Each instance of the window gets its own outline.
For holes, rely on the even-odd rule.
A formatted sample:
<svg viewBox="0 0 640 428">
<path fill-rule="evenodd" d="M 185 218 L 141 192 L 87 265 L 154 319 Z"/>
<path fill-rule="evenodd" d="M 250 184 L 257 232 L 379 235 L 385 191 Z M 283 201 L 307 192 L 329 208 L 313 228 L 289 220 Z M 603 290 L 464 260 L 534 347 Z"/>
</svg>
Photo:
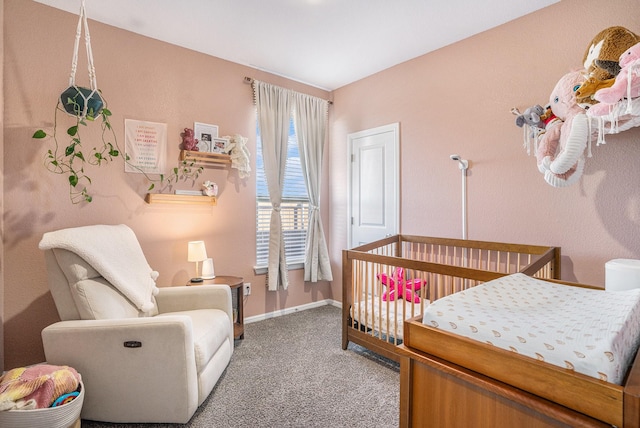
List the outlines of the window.
<svg viewBox="0 0 640 428">
<path fill-rule="evenodd" d="M 288 266 L 304 263 L 306 237 L 309 221 L 309 200 L 301 167 L 299 151 L 292 117 L 290 121 L 287 158 L 281 209 L 282 225 L 284 237 L 286 258 Z M 269 234 L 271 209 L 263 164 L 260 131 L 257 126 L 256 157 L 256 261 L 257 267 L 266 267 L 268 263 Z"/>
</svg>

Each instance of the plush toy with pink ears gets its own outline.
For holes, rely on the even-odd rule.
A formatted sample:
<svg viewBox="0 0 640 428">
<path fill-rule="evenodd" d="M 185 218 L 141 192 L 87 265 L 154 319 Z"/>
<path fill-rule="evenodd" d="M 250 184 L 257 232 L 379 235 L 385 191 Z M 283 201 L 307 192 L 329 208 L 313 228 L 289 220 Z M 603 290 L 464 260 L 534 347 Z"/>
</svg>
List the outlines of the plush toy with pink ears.
<svg viewBox="0 0 640 428">
<path fill-rule="evenodd" d="M 608 113 L 609 106 L 614 104 L 626 97 L 629 101 L 640 96 L 640 43 L 631 47 L 620 56 L 619 63 L 621 70 L 619 74 L 615 77 L 615 81 L 612 86 L 598 90 L 593 97 L 600 102 L 600 106 L 590 114 L 593 115 L 603 115 Z"/>
<path fill-rule="evenodd" d="M 404 277 L 404 268 L 397 267 L 391 277 L 384 273 L 377 274 L 377 278 L 389 289 L 383 293 L 382 298 L 383 301 L 393 301 L 397 298 L 403 298 L 407 301 L 415 303 L 420 303 L 420 298 L 417 293 L 426 282 L 425 280 L 419 279 L 406 280 Z"/>
</svg>

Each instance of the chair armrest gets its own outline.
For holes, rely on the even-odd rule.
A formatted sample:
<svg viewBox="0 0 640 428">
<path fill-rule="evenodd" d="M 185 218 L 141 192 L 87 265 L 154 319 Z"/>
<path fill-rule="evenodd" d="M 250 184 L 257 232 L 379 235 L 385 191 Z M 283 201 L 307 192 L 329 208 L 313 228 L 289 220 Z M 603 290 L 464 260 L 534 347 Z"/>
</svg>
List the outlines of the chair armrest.
<svg viewBox="0 0 640 428">
<path fill-rule="evenodd" d="M 141 353 L 152 353 L 152 360 L 156 360 L 155 352 L 164 355 L 172 354 L 167 349 L 167 343 L 171 343 L 171 349 L 175 351 L 175 357 L 180 360 L 187 359 L 192 360 L 194 350 L 191 319 L 187 316 L 171 315 L 172 316 L 95 320 L 79 320 L 61 321 L 48 326 L 41 332 L 46 356 L 48 361 L 50 355 L 77 354 L 83 354 L 91 359 L 102 358 L 111 353 L 130 352 L 134 350 Z M 124 342 L 139 342 L 141 346 L 137 347 L 126 347 Z M 105 362 L 109 360 L 108 356 Z"/>
<path fill-rule="evenodd" d="M 186 412 L 194 410 L 198 403 L 198 385 L 191 319 L 186 316 L 175 316 L 105 320 L 84 320 L 62 321 L 47 327 L 41 332 L 46 360 L 49 364 L 73 366 L 81 375 L 88 392 L 84 405 L 93 417 L 100 417 L 104 414 L 116 415 L 124 412 L 124 404 L 112 399 L 118 397 L 127 402 L 143 396 L 148 402 L 179 403 L 175 413 L 186 413 L 174 416 L 187 420 Z M 123 418 L 136 416 L 127 414 Z"/>
<path fill-rule="evenodd" d="M 219 284 L 213 285 L 189 286 L 160 287 L 158 295 L 155 296 L 159 313 L 176 312 L 188 310 L 203 309 L 219 309 L 225 311 L 231 320 L 233 320 L 231 291 L 229 285 Z"/>
</svg>

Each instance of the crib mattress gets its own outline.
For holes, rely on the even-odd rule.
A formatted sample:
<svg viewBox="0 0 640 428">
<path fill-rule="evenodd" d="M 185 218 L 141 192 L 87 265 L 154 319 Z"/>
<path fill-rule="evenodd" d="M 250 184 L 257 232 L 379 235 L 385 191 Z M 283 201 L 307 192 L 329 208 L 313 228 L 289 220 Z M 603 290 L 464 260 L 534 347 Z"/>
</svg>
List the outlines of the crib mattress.
<svg viewBox="0 0 640 428">
<path fill-rule="evenodd" d="M 403 320 L 422 315 L 421 305 L 427 306 L 429 304 L 428 300 L 423 299 L 423 303 L 413 303 L 403 299 L 387 302 L 383 301 L 378 297 L 360 301 L 353 304 L 351 310 L 351 315 L 354 320 L 378 333 L 393 337 L 399 339 L 403 339 Z"/>
<path fill-rule="evenodd" d="M 621 384 L 638 348 L 640 324 L 640 290 L 614 291 L 595 290 L 557 284 L 537 279 L 518 273 L 494 280 L 486 283 L 442 298 L 430 304 L 423 316 L 423 324 L 448 331 L 504 349 L 562 367 L 612 383 Z"/>
</svg>

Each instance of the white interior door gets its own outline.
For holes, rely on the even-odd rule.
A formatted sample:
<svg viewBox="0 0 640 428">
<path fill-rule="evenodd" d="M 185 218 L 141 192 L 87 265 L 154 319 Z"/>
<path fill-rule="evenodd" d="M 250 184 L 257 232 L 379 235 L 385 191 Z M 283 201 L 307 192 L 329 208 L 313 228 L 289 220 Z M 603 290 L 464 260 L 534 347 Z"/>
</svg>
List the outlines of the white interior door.
<svg viewBox="0 0 640 428">
<path fill-rule="evenodd" d="M 352 248 L 399 232 L 399 122 L 347 135 L 348 136 L 349 158 L 349 235 L 348 247 Z"/>
</svg>

